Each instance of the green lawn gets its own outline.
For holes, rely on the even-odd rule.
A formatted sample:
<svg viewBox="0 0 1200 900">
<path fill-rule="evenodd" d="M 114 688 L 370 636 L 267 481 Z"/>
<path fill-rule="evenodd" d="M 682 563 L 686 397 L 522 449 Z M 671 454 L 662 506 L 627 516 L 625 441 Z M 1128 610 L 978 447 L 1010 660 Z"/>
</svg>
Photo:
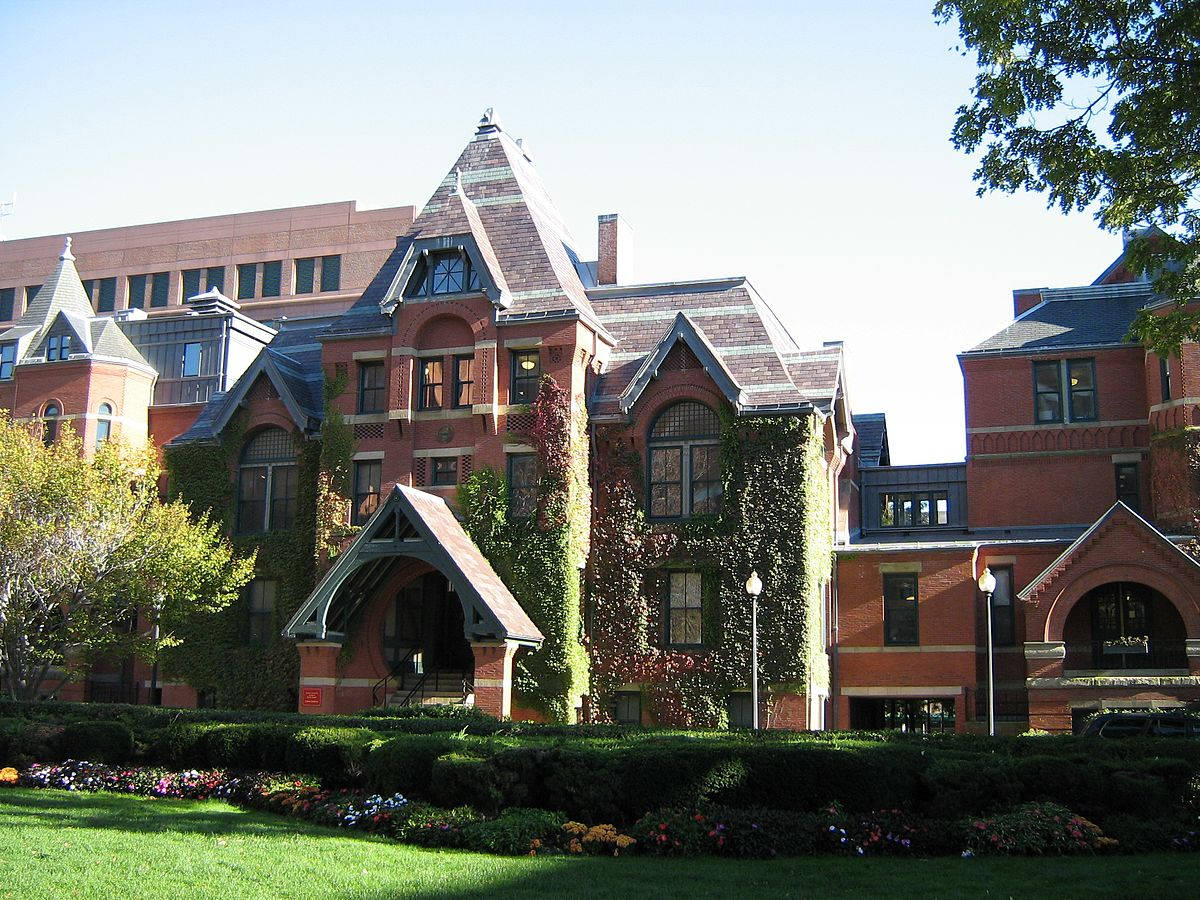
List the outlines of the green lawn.
<svg viewBox="0 0 1200 900">
<path fill-rule="evenodd" d="M 802 896 L 976 897 L 981 896 L 1113 896 L 1195 897 L 1200 857 L 1184 855 L 1056 859 L 920 860 L 813 858 L 774 861 L 664 860 L 649 858 L 509 858 L 457 852 L 423 850 L 237 809 L 224 803 L 148 799 L 116 795 L 6 789 L 0 792 L 0 897 L 380 897 L 585 896 L 589 897 Z"/>
</svg>

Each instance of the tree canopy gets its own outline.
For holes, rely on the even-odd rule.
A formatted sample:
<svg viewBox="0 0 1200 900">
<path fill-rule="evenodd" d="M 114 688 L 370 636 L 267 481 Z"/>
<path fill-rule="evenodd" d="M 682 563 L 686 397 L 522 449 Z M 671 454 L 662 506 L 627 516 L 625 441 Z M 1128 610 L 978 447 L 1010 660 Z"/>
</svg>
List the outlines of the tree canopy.
<svg viewBox="0 0 1200 900">
<path fill-rule="evenodd" d="M 1104 229 L 1134 234 L 1127 248 L 1127 263 L 1135 274 L 1147 274 L 1162 297 L 1175 304 L 1164 317 L 1142 313 L 1131 332 L 1162 354 L 1177 352 L 1180 342 L 1200 337 L 1200 314 L 1183 308 L 1200 294 L 1200 210 L 1196 202 L 1200 178 L 1200 4 L 1192 0 L 938 0 L 933 13 L 943 23 L 957 20 L 963 54 L 974 53 L 979 69 L 969 102 L 959 107 L 952 133 L 953 145 L 967 153 L 982 152 L 975 176 L 979 192 L 1028 190 L 1047 194 L 1048 204 L 1066 212 L 1092 210 Z"/>
<path fill-rule="evenodd" d="M 55 443 L 45 444 L 37 427 L 14 422 L 0 410 L 0 679 L 8 696 L 26 701 L 54 695 L 66 681 L 79 677 L 101 656 L 136 654 L 151 661 L 160 649 L 178 642 L 174 629 L 194 612 L 222 610 L 235 598 L 253 572 L 253 558 L 237 558 L 218 525 L 205 517 L 195 518 L 183 501 L 159 502 L 157 457 L 151 446 L 133 447 L 113 441 L 103 443 L 89 459 L 73 430 L 64 427 Z"/>
</svg>

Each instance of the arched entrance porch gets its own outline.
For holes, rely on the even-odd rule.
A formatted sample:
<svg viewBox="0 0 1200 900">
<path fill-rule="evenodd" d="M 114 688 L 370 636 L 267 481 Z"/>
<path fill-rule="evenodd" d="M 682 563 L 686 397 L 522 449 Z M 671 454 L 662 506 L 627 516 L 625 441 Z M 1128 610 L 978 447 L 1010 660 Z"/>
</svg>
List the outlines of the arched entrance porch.
<svg viewBox="0 0 1200 900">
<path fill-rule="evenodd" d="M 435 658 L 439 667 L 460 666 L 459 691 L 466 668 L 465 644 L 471 652 L 473 700 L 478 708 L 497 716 L 511 713 L 512 661 L 518 646 L 539 646 L 542 635 L 459 524 L 442 498 L 411 488 L 396 486 L 285 627 L 284 635 L 298 638 L 301 662 L 299 707 L 302 712 L 350 712 L 393 699 L 391 695 L 404 686 L 407 694 L 421 685 L 430 688 L 429 667 Z M 362 677 L 362 650 L 377 661 L 374 678 Z M 359 659 L 350 672 L 341 651 L 349 641 L 352 659 Z M 366 635 L 366 647 L 351 638 Z"/>
</svg>

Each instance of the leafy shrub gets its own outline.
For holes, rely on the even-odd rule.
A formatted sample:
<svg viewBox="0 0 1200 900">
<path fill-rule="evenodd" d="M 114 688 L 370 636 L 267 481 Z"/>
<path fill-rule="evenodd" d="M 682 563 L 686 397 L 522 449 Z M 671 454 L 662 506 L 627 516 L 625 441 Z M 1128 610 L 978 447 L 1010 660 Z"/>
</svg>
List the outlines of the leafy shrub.
<svg viewBox="0 0 1200 900">
<path fill-rule="evenodd" d="M 319 778 L 325 787 L 336 787 L 356 784 L 362 779 L 365 759 L 371 746 L 379 738 L 374 733 L 363 729 L 333 728 L 316 726 L 295 731 L 287 736 L 284 757 L 287 769 L 309 773 Z"/>
<path fill-rule="evenodd" d="M 455 753 L 442 756 L 435 760 L 432 767 L 429 789 L 430 795 L 434 802 L 449 808 L 469 805 L 485 813 L 496 813 L 504 803 L 504 795 L 498 770 L 490 761 Z"/>
<path fill-rule="evenodd" d="M 1117 841 L 1120 851 L 1127 853 L 1154 853 L 1169 850 L 1200 850 L 1200 819 L 1195 815 L 1164 814 L 1147 818 L 1125 814 L 1114 815 L 1104 819 L 1102 824 L 1105 835 Z"/>
<path fill-rule="evenodd" d="M 223 727 L 217 723 L 185 722 L 175 724 L 158 730 L 150 742 L 148 754 L 153 761 L 175 766 L 209 766 L 207 732 Z"/>
<path fill-rule="evenodd" d="M 237 770 L 265 770 L 280 771 L 288 767 L 286 751 L 290 737 L 296 730 L 293 726 L 285 724 L 224 724 L 204 730 L 200 739 L 208 763 Z"/>
<path fill-rule="evenodd" d="M 498 818 L 466 824 L 462 829 L 463 847 L 473 851 L 512 855 L 525 855 L 535 851 L 541 846 L 555 840 L 561 831 L 566 818 L 562 814 L 545 810 L 522 808 L 508 808 Z"/>
<path fill-rule="evenodd" d="M 61 737 L 62 752 L 69 756 L 109 764 L 132 761 L 135 749 L 133 732 L 125 725 L 116 721 L 80 721 L 66 726 Z"/>
<path fill-rule="evenodd" d="M 1027 803 L 1012 811 L 970 821 L 965 824 L 964 846 L 967 852 L 975 854 L 1052 855 L 1095 851 L 1114 847 L 1117 842 L 1105 837 L 1098 826 L 1064 807 L 1049 803 Z"/>
<path fill-rule="evenodd" d="M 439 847 L 460 848 L 465 845 L 464 829 L 471 824 L 482 821 L 483 817 L 471 807 L 461 807 L 449 810 L 422 803 L 411 803 L 408 808 L 406 817 L 396 827 L 395 833 L 398 839 L 404 842 L 426 847 Z"/>
<path fill-rule="evenodd" d="M 62 737 L 65 730 L 65 726 L 33 722 L 24 725 L 19 732 L 14 733 L 10 739 L 10 762 L 21 764 L 58 760 L 62 758 Z"/>
<path fill-rule="evenodd" d="M 364 765 L 364 781 L 367 788 L 382 794 L 402 793 L 409 797 L 429 798 L 434 761 L 455 747 L 454 742 L 446 734 L 435 735 L 404 735 L 385 740 L 369 752 Z"/>
</svg>

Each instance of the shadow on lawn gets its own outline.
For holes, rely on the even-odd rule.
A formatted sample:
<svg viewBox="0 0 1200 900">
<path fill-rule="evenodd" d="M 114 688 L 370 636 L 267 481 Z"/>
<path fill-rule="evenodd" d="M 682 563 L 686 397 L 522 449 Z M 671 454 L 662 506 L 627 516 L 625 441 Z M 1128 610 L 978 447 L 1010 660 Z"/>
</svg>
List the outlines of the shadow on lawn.
<svg viewBox="0 0 1200 900">
<path fill-rule="evenodd" d="M 197 807 L 190 801 L 155 798 L 141 798 L 119 794 L 46 792 L 36 791 L 18 795 L 7 792 L 0 794 L 0 818 L 11 826 L 33 825 L 72 829 L 100 828 L 136 832 L 158 833 L 168 831 L 187 833 L 255 835 L 269 836 L 293 834 L 312 830 L 325 831 L 319 827 L 279 817 L 279 823 L 248 820 L 247 812 L 236 808 Z M 181 815 L 181 803 L 188 804 Z"/>
</svg>

